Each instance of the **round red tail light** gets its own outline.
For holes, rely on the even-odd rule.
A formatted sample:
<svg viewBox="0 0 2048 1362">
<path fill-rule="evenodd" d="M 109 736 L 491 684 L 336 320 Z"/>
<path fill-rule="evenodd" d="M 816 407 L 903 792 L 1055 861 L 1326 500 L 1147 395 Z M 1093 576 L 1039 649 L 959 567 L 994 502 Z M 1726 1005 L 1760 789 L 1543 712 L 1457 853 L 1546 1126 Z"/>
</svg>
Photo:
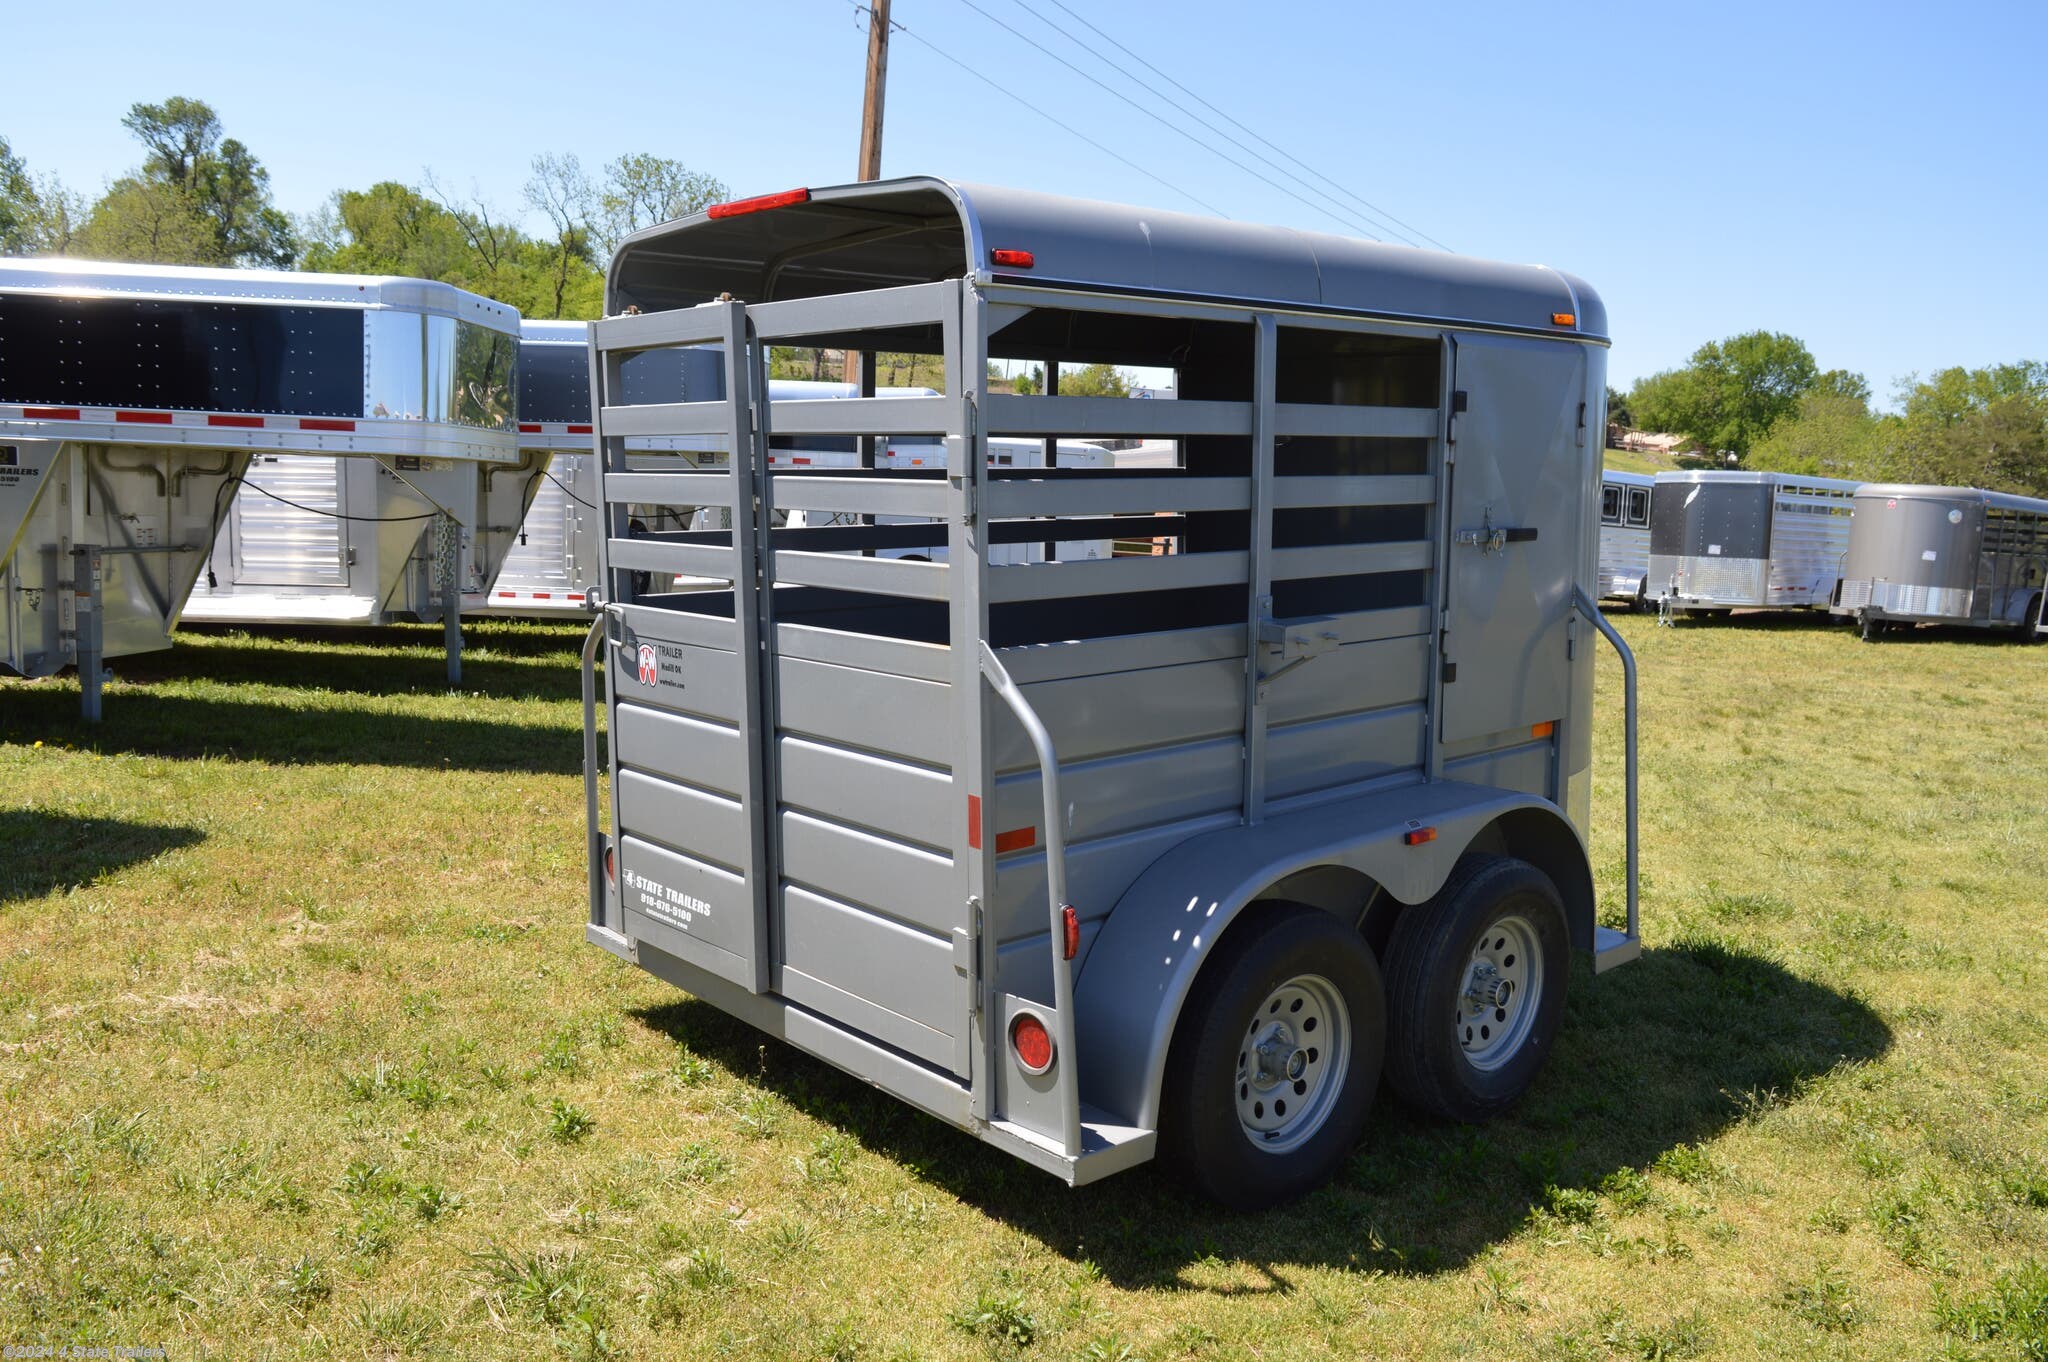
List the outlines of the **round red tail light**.
<svg viewBox="0 0 2048 1362">
<path fill-rule="evenodd" d="M 616 885 L 615 848 L 607 844 L 603 856 L 603 862 L 606 879 L 609 884 Z"/>
<path fill-rule="evenodd" d="M 1044 1023 L 1036 1014 L 1022 1013 L 1015 1018 L 1010 1027 L 1010 1039 L 1014 1054 L 1021 1067 L 1031 1074 L 1042 1074 L 1052 1066 L 1054 1059 L 1054 1043 Z"/>
</svg>

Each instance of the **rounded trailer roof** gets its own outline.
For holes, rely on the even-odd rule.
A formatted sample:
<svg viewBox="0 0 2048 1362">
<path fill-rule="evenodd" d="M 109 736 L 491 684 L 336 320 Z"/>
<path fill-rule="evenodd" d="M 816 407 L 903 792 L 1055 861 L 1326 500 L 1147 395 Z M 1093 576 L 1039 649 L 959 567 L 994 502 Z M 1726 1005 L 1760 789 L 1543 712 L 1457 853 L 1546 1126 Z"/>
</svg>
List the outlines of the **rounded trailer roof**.
<svg viewBox="0 0 2048 1362">
<path fill-rule="evenodd" d="M 190 267 L 56 258 L 0 258 L 0 292 L 85 297 L 156 297 L 189 301 L 248 302 L 388 309 L 451 317 L 510 334 L 518 330 L 520 319 L 516 308 L 445 283 L 414 278 L 309 272 Z"/>
<path fill-rule="evenodd" d="M 1602 476 L 1603 482 L 1631 486 L 1654 486 L 1656 475 L 1624 470 L 1603 469 Z"/>
<path fill-rule="evenodd" d="M 1657 483 L 1713 483 L 1754 485 L 1769 483 L 1818 489 L 1853 490 L 1864 485 L 1856 481 L 1795 474 L 1766 470 L 1666 470 L 1655 475 Z"/>
<path fill-rule="evenodd" d="M 1320 233 L 924 177 L 811 189 L 804 200 L 740 214 L 713 209 L 638 232 L 621 243 L 610 265 L 606 313 L 690 307 L 728 293 L 747 302 L 764 302 L 973 276 L 1048 287 L 1135 293 L 1524 331 L 1605 344 L 1608 319 L 1598 294 L 1580 279 L 1545 266 L 1504 264 Z M 1030 268 L 997 265 L 992 251 L 1030 252 Z"/>
<path fill-rule="evenodd" d="M 2048 514 L 2048 500 L 1967 487 L 1917 484 L 1887 484 L 1872 483 L 1862 485 L 1857 492 L 1857 499 L 1874 498 L 1933 501 L 1954 501 L 2001 509 Z"/>
<path fill-rule="evenodd" d="M 573 321 L 521 319 L 519 333 L 522 342 L 533 342 L 587 345 L 589 337 L 589 323 L 584 321 Z"/>
</svg>

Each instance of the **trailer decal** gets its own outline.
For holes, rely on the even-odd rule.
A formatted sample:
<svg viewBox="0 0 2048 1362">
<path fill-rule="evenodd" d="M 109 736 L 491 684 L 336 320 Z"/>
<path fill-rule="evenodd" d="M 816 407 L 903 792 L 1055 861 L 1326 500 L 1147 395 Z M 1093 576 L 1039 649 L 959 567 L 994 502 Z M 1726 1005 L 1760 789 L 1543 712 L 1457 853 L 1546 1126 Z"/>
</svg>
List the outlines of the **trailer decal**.
<svg viewBox="0 0 2048 1362">
<path fill-rule="evenodd" d="M 709 917 L 712 910 L 708 902 L 660 883 L 629 868 L 623 874 L 624 885 L 637 896 L 635 906 L 655 920 L 685 931 L 689 931 L 693 917 Z"/>
</svg>

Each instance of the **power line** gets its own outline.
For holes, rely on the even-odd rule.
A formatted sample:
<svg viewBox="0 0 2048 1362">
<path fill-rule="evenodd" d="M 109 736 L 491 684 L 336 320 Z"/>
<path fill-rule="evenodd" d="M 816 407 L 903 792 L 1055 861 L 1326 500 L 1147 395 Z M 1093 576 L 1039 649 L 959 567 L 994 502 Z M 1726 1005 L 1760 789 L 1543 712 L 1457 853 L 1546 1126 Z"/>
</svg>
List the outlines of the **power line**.
<svg viewBox="0 0 2048 1362">
<path fill-rule="evenodd" d="M 1172 131 L 1270 187 L 1370 238 L 1378 240 L 1378 235 L 1362 224 L 1311 200 L 1207 143 L 1175 122 L 1166 118 L 1091 74 L 970 0 L 958 0 L 964 5 L 1093 84 Z"/>
<path fill-rule="evenodd" d="M 1037 22 L 1055 30 L 1095 60 L 1218 137 L 1337 209 L 1336 220 L 1357 226 L 1347 215 L 1358 211 L 1274 160 L 1271 156 L 1228 132 L 1125 66 L 1107 56 L 1051 16 L 1033 8 L 1024 0 L 1016 0 L 1017 6 Z M 1373 228 L 1414 247 L 1421 243 L 1392 225 L 1387 214 L 1368 204 L 1362 213 Z M 1112 44 L 1116 42 L 1064 4 L 1059 6 Z"/>
<path fill-rule="evenodd" d="M 1227 113 L 1107 33 L 1061 0 L 1049 1 L 1103 39 L 1198 103 L 1366 210 L 1444 250 L 1452 249 L 1440 241 L 1345 187 Z"/>
<path fill-rule="evenodd" d="M 1223 211 L 1189 191 L 1105 145 L 989 77 L 899 22 L 892 21 L 892 30 L 910 38 L 1012 100 L 1099 151 L 1219 217 L 1228 218 Z M 866 13 L 869 6 L 862 0 L 850 0 L 857 12 Z"/>
</svg>

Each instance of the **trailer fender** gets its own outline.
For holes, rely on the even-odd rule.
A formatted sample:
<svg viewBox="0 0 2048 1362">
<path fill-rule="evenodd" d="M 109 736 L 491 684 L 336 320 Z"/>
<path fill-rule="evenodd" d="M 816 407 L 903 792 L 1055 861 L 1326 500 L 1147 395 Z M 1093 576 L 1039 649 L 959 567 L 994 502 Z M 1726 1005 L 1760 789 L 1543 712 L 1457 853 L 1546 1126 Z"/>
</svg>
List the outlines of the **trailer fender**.
<svg viewBox="0 0 2048 1362">
<path fill-rule="evenodd" d="M 1574 945 L 1591 944 L 1591 876 L 1582 842 L 1555 804 L 1535 796 L 1456 781 L 1407 786 L 1192 837 L 1153 863 L 1122 895 L 1087 951 L 1075 984 L 1076 1051 L 1083 1102 L 1156 1129 L 1165 1065 L 1180 1011 L 1197 973 L 1233 921 L 1268 888 L 1291 874 L 1324 864 L 1357 870 L 1405 905 L 1424 902 L 1440 888 L 1461 855 L 1474 846 L 1521 855 L 1550 872 L 1566 900 Z"/>
</svg>

